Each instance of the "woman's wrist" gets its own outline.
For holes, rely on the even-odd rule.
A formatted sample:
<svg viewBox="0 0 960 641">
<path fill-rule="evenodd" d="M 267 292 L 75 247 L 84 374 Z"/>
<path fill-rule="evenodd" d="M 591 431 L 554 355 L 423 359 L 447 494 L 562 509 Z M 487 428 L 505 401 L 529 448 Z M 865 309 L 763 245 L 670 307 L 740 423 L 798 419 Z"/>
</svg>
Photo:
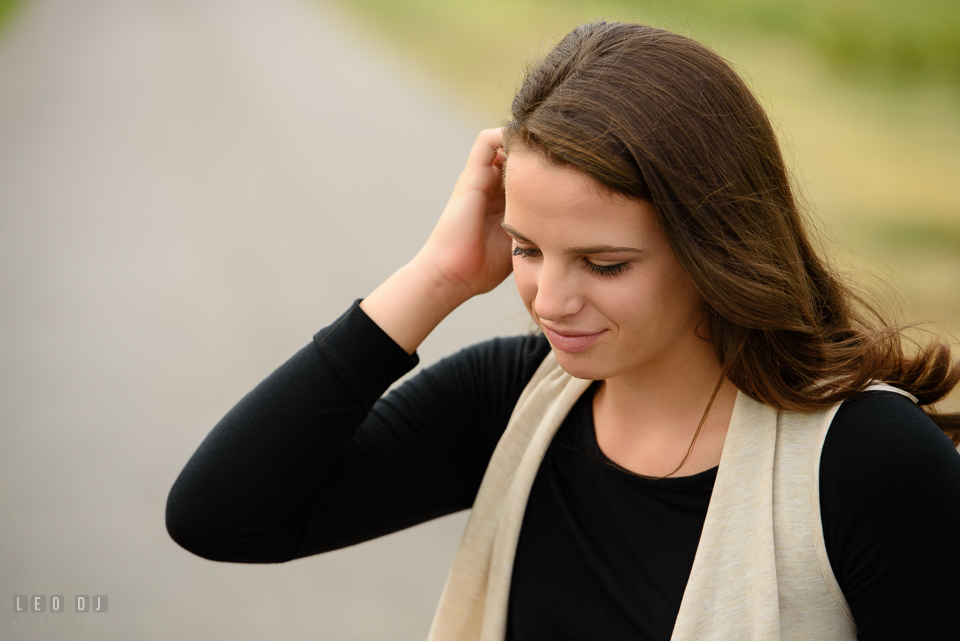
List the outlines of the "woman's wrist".
<svg viewBox="0 0 960 641">
<path fill-rule="evenodd" d="M 360 306 L 367 315 L 372 320 L 403 349 L 409 354 L 413 354 L 422 342 L 437 325 L 456 308 L 471 297 L 466 288 L 443 277 L 440 271 L 418 255 L 392 275 L 361 302 Z"/>
</svg>

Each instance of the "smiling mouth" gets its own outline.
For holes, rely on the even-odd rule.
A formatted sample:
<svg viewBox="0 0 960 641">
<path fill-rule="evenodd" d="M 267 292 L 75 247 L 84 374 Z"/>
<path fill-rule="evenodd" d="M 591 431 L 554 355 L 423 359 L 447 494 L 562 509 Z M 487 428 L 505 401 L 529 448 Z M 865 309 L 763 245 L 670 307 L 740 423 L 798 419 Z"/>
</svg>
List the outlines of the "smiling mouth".
<svg viewBox="0 0 960 641">
<path fill-rule="evenodd" d="M 544 333 L 553 347 L 563 352 L 574 353 L 584 351 L 595 345 L 606 331 L 605 329 L 595 333 L 573 332 L 557 332 L 545 326 L 542 326 Z"/>
</svg>

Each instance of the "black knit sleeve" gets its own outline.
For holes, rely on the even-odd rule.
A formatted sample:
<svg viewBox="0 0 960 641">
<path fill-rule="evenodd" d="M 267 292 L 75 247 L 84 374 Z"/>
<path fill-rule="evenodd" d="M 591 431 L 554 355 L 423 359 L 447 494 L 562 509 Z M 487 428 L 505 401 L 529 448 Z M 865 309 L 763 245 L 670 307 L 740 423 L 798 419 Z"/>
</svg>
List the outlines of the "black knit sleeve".
<svg viewBox="0 0 960 641">
<path fill-rule="evenodd" d="M 862 641 L 905 639 L 957 639 L 960 635 L 956 619 L 956 598 L 952 589 L 960 576 L 960 558 L 953 543 L 960 531 L 960 457 L 950 441 L 911 400 L 891 392 L 866 392 L 842 404 L 825 441 L 821 461 L 820 490 L 825 543 L 832 568 L 850 606 Z"/>
<path fill-rule="evenodd" d="M 521 391 L 546 353 L 545 340 L 531 337 L 492 340 L 465 350 L 417 374 L 381 399 L 385 389 L 417 363 L 355 305 L 241 400 L 208 435 L 177 478 L 168 498 L 166 517 L 169 534 L 184 548 L 209 559 L 240 562 L 280 562 L 357 543 L 471 506 L 488 460 Z"/>
</svg>

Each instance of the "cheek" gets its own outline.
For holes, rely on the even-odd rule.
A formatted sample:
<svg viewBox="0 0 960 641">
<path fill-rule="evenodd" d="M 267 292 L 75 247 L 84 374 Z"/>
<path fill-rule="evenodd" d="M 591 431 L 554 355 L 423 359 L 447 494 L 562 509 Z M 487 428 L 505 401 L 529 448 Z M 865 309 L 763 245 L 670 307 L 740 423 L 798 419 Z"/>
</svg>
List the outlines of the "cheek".
<svg viewBox="0 0 960 641">
<path fill-rule="evenodd" d="M 661 287 L 657 294 L 658 299 L 662 304 L 664 322 L 677 328 L 682 328 L 686 331 L 696 327 L 704 319 L 704 306 L 698 292 L 690 279 L 683 273 L 678 270 L 674 272 L 665 274 L 661 282 Z"/>
<path fill-rule="evenodd" d="M 513 272 L 518 292 L 525 306 L 530 310 L 537 293 L 537 270 L 535 265 L 530 261 L 520 257 L 514 257 L 513 262 Z"/>
<path fill-rule="evenodd" d="M 678 287 L 671 274 L 660 270 L 645 270 L 641 265 L 619 278 L 605 279 L 595 284 L 589 296 L 591 303 L 606 317 L 625 328 L 650 328 L 654 326 L 673 326 L 686 321 L 685 314 L 680 311 L 687 306 L 687 291 Z"/>
<path fill-rule="evenodd" d="M 589 297 L 590 302 L 606 317 L 619 324 L 628 325 L 649 322 L 652 310 L 658 308 L 658 302 L 651 294 L 649 285 L 641 281 L 621 280 L 617 282 L 600 282 L 593 288 Z"/>
</svg>

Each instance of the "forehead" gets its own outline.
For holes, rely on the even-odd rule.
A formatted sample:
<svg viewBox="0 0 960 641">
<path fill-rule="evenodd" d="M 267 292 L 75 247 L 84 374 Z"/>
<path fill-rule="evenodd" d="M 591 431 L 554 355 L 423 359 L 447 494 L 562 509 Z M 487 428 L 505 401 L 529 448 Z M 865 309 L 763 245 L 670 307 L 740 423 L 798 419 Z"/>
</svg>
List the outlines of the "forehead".
<svg viewBox="0 0 960 641">
<path fill-rule="evenodd" d="M 604 197 L 612 200 L 616 196 L 607 188 L 572 166 L 555 164 L 538 153 L 521 148 L 510 152 L 505 165 L 504 182 L 507 191 L 521 189 L 525 192 L 549 190 L 554 194 L 559 187 L 564 198 L 577 200 Z"/>
<path fill-rule="evenodd" d="M 634 240 L 661 233 L 656 212 L 651 204 L 614 193 L 576 168 L 551 163 L 535 152 L 516 150 L 509 153 L 504 176 L 506 202 L 505 223 L 531 239 L 536 235 L 588 236 L 593 240 L 614 244 L 624 244 L 627 238 Z"/>
</svg>

